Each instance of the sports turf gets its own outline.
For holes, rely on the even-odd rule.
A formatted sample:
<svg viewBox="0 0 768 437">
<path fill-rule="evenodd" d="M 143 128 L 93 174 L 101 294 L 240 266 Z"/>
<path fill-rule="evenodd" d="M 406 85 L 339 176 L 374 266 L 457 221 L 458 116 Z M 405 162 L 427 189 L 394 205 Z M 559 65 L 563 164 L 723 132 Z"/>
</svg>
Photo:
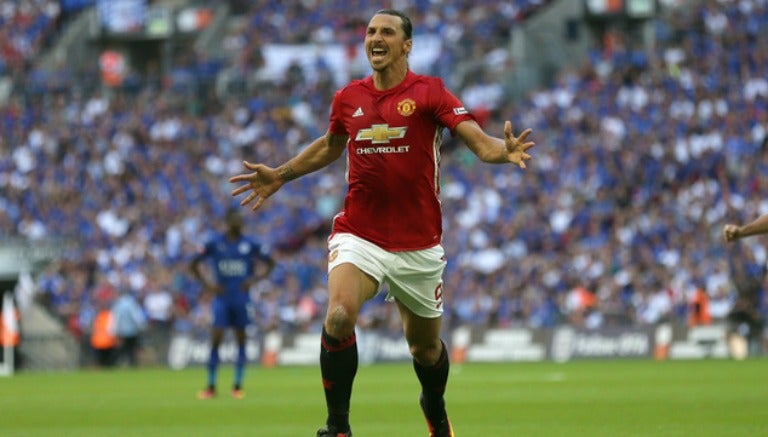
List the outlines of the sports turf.
<svg viewBox="0 0 768 437">
<path fill-rule="evenodd" d="M 447 396 L 450 415 L 458 437 L 493 436 L 768 436 L 768 359 L 753 359 L 740 362 L 725 360 L 659 362 L 647 361 L 587 361 L 564 363 L 453 365 Z M 150 369 L 49 373 L 21 372 L 10 378 L 0 378 L 0 436 L 312 436 L 324 419 L 324 404 L 317 366 L 263 369 L 254 365 L 246 372 L 246 399 L 233 400 L 225 389 L 215 400 L 199 401 L 194 395 L 204 384 L 204 368 L 182 370 Z M 356 437 L 427 436 L 426 427 L 417 404 L 418 385 L 410 364 L 382 364 L 360 368 L 355 386 L 351 419 Z M 232 369 L 224 367 L 219 375 L 221 389 L 228 388 Z"/>
</svg>

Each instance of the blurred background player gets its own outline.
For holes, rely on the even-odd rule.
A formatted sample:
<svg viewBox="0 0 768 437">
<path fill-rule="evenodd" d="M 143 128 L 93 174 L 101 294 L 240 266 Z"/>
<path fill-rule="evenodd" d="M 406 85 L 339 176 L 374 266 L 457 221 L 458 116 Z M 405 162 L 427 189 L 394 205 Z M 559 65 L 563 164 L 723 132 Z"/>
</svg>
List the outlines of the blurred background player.
<svg viewBox="0 0 768 437">
<path fill-rule="evenodd" d="M 752 248 L 741 245 L 731 246 L 728 253 L 729 265 L 734 286 L 736 290 L 736 298 L 732 308 L 727 315 L 727 339 L 730 355 L 736 359 L 743 359 L 752 354 L 758 354 L 760 350 L 760 337 L 764 322 L 760 309 L 766 274 L 766 263 L 758 258 Z M 730 223 L 723 226 L 723 236 L 727 242 L 734 242 L 744 238 L 768 233 L 768 214 L 762 214 L 752 221 L 742 225 Z"/>
<path fill-rule="evenodd" d="M 236 208 L 231 208 L 226 211 L 225 219 L 226 229 L 223 233 L 215 235 L 192 260 L 190 267 L 195 277 L 203 284 L 204 292 L 215 295 L 212 305 L 213 317 L 210 341 L 210 353 L 207 365 L 207 387 L 198 393 L 199 399 L 208 399 L 216 396 L 217 371 L 219 364 L 219 349 L 227 327 L 232 327 L 237 345 L 237 353 L 232 391 L 233 397 L 240 398 L 244 397 L 243 384 L 244 369 L 246 364 L 246 328 L 250 321 L 250 299 L 249 290 L 251 283 L 269 275 L 275 264 L 273 259 L 262 245 L 242 235 L 243 219 Z M 214 281 L 210 280 L 203 270 L 203 263 L 208 260 L 213 271 Z"/>
<path fill-rule="evenodd" d="M 723 234 L 727 242 L 732 242 L 742 238 L 757 235 L 768 233 L 768 214 L 765 214 L 748 223 L 743 225 L 733 224 L 731 223 L 724 225 Z"/>
</svg>

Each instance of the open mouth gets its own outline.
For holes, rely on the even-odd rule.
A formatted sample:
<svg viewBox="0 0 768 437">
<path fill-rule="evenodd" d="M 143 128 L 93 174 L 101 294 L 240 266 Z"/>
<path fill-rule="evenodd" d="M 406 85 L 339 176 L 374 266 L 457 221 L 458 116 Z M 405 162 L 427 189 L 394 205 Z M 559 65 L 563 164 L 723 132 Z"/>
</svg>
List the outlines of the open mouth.
<svg viewBox="0 0 768 437">
<path fill-rule="evenodd" d="M 380 47 L 376 47 L 371 49 L 371 57 L 374 58 L 381 58 L 387 55 L 387 50 L 384 48 Z"/>
</svg>

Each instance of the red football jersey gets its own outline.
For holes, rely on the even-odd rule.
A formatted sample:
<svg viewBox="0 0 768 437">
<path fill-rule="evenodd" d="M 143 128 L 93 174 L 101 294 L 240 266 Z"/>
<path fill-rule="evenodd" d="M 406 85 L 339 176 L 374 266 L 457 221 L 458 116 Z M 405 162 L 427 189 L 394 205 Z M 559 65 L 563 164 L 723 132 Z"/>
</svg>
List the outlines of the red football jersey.
<svg viewBox="0 0 768 437">
<path fill-rule="evenodd" d="M 443 130 L 447 128 L 452 131 L 460 122 L 473 119 L 458 98 L 446 89 L 441 79 L 415 74 L 409 71 L 404 81 L 393 89 L 382 91 L 376 89 L 371 78 L 354 81 L 336 93 L 332 106 L 329 129 L 332 134 L 349 136 L 347 171 L 348 189 L 343 210 L 334 218 L 333 233 L 348 232 L 374 243 L 387 250 L 394 251 L 420 250 L 441 243 L 442 220 L 439 196 L 439 164 Z"/>
</svg>

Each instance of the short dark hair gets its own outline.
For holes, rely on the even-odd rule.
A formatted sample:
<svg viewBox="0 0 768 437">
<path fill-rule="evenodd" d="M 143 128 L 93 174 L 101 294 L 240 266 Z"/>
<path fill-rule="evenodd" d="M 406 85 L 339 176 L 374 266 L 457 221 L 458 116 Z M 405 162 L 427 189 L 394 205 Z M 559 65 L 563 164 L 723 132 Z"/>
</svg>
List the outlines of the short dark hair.
<svg viewBox="0 0 768 437">
<path fill-rule="evenodd" d="M 393 9 L 382 9 L 377 11 L 374 15 L 378 15 L 381 14 L 395 16 L 401 18 L 402 24 L 402 29 L 405 33 L 406 39 L 412 39 L 412 33 L 413 29 L 412 24 L 410 18 L 406 14 L 401 11 Z"/>
</svg>

